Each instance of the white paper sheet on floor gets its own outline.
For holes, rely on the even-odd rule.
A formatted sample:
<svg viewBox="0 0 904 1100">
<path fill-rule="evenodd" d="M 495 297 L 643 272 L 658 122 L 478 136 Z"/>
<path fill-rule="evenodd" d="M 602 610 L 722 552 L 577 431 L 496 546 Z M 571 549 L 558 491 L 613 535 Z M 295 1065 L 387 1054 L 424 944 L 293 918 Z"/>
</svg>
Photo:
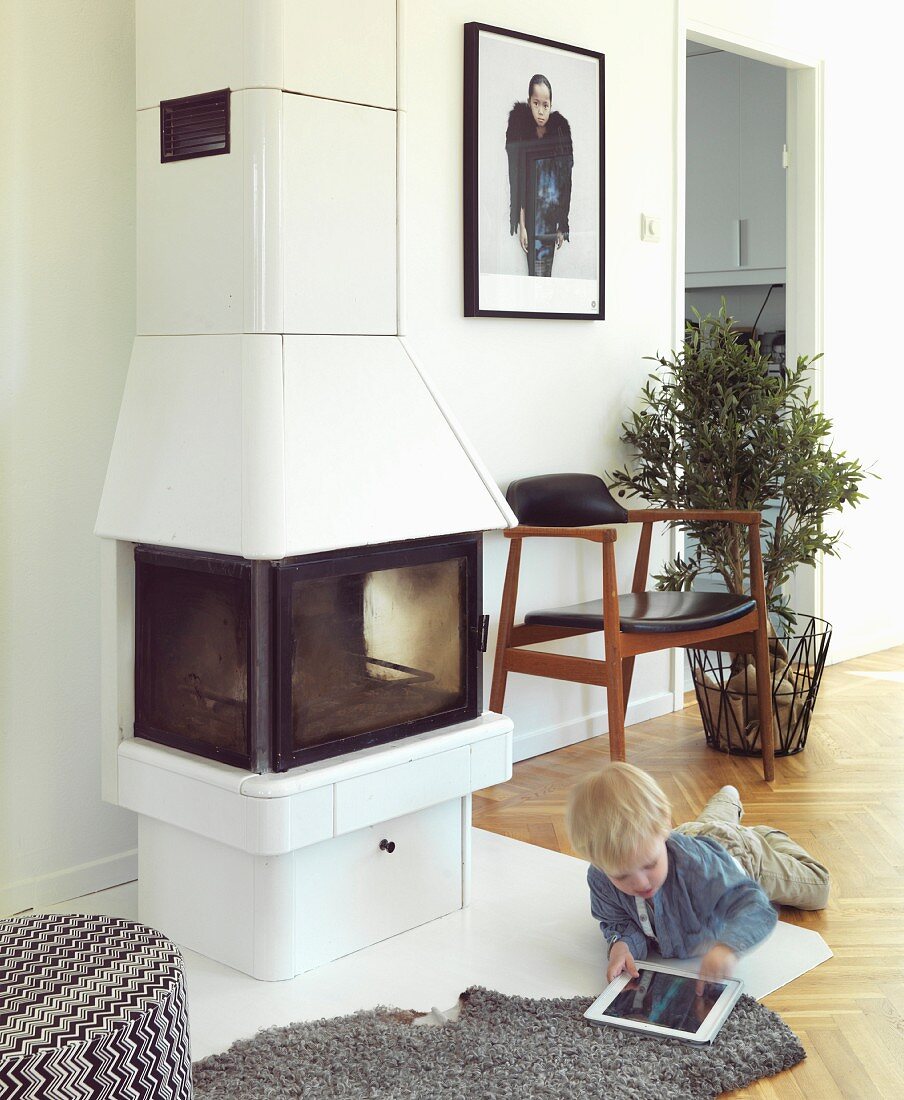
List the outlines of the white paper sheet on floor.
<svg viewBox="0 0 904 1100">
<path fill-rule="evenodd" d="M 780 920 L 770 936 L 759 945 L 740 958 L 735 975 L 743 980 L 745 993 L 759 1000 L 831 958 L 833 953 L 819 933 Z M 699 959 L 687 960 L 661 960 L 697 972 Z M 651 955 L 651 960 L 661 958 Z"/>
</svg>

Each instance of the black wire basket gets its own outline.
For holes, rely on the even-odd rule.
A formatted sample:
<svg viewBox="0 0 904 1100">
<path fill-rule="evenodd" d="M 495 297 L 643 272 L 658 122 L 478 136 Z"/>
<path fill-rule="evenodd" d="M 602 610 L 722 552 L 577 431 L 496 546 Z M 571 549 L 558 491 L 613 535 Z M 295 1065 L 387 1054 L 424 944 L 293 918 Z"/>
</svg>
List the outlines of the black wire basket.
<svg viewBox="0 0 904 1100">
<path fill-rule="evenodd" d="M 771 686 L 776 757 L 794 755 L 804 749 L 832 632 L 830 624 L 821 618 L 798 615 L 796 632 L 770 638 Z M 687 649 L 688 656 L 708 746 L 722 752 L 748 756 L 761 755 L 756 677 L 752 657 L 707 650 Z"/>
</svg>

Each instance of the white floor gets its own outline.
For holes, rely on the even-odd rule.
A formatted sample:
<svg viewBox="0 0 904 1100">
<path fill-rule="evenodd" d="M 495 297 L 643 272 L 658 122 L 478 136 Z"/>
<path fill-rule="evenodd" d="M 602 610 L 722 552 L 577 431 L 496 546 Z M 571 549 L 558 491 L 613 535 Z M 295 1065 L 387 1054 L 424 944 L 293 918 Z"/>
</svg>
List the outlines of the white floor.
<svg viewBox="0 0 904 1100">
<path fill-rule="evenodd" d="M 575 859 L 480 830 L 474 830 L 472 904 L 466 909 L 326 965 L 288 982 L 262 983 L 193 952 L 185 951 L 192 1052 L 195 1060 L 226 1049 L 235 1039 L 252 1036 L 259 1028 L 348 1013 L 382 1004 L 428 1012 L 434 1005 L 444 1011 L 455 1004 L 460 992 L 473 984 L 524 996 L 569 996 L 599 994 L 604 984 L 602 936 L 589 911 L 585 863 Z M 136 887 L 134 883 L 51 907 L 54 911 L 97 913 L 137 919 Z M 774 989 L 831 955 L 818 935 L 782 924 L 779 930 L 794 938 L 794 964 L 766 984 Z M 751 992 L 760 997 L 769 990 L 765 987 Z"/>
</svg>

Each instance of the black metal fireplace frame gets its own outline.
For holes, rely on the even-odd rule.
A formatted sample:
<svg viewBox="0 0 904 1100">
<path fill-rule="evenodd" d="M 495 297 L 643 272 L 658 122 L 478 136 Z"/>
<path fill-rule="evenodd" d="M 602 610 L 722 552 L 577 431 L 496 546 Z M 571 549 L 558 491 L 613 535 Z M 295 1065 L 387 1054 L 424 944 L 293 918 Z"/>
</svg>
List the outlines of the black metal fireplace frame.
<svg viewBox="0 0 904 1100">
<path fill-rule="evenodd" d="M 283 771 L 300 765 L 395 740 L 478 717 L 482 704 L 482 654 L 485 644 L 482 610 L 482 537 L 479 532 L 367 547 L 358 547 L 273 561 L 256 561 L 205 552 L 140 545 L 135 548 L 136 609 L 135 622 L 135 736 L 254 772 Z M 458 557 L 466 559 L 466 588 L 464 599 L 468 629 L 461 656 L 463 666 L 464 704 L 423 718 L 298 750 L 292 748 L 291 673 L 291 592 L 293 579 L 320 577 L 430 563 Z M 141 659 L 142 648 L 147 646 L 146 600 L 142 597 L 150 578 L 147 566 L 172 568 L 235 578 L 242 581 L 241 613 L 248 618 L 248 642 L 245 656 L 248 676 L 245 710 L 245 752 L 239 753 L 169 730 L 159 729 L 141 717 L 146 710 L 148 686 L 145 681 L 147 662 Z"/>
</svg>

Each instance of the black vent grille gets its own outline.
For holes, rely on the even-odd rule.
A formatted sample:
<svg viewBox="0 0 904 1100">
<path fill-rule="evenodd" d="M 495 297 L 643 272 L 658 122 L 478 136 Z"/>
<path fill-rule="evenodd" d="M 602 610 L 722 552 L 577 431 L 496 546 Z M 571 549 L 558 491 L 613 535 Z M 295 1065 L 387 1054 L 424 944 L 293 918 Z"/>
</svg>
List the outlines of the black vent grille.
<svg viewBox="0 0 904 1100">
<path fill-rule="evenodd" d="M 161 152 L 161 162 L 167 162 L 230 153 L 229 119 L 230 109 L 230 92 L 228 88 L 224 90 L 160 102 Z"/>
</svg>

